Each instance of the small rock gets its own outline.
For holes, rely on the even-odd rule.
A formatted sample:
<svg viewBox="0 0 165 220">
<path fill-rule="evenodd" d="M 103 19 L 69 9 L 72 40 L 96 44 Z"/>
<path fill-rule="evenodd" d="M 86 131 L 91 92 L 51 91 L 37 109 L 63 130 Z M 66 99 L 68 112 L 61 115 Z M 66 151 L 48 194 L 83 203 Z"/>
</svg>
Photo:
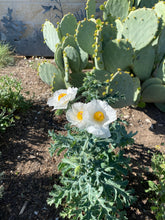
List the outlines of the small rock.
<svg viewBox="0 0 165 220">
<path fill-rule="evenodd" d="M 122 116 L 126 119 L 130 118 L 129 117 L 129 115 Z"/>
<path fill-rule="evenodd" d="M 149 120 L 148 118 L 144 120 L 148 123 L 151 124 L 150 118 Z"/>
<path fill-rule="evenodd" d="M 34 211 L 34 214 L 37 215 L 38 215 L 39 212 L 38 211 Z"/>
</svg>

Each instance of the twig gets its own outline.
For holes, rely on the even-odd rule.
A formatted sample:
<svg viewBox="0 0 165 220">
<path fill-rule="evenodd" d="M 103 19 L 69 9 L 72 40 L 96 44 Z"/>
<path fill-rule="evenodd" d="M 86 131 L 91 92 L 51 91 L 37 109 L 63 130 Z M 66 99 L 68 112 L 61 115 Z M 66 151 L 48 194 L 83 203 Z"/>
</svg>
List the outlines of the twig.
<svg viewBox="0 0 165 220">
<path fill-rule="evenodd" d="M 28 201 L 25 201 L 25 202 L 19 214 L 20 215 L 22 215 L 28 203 Z"/>
</svg>

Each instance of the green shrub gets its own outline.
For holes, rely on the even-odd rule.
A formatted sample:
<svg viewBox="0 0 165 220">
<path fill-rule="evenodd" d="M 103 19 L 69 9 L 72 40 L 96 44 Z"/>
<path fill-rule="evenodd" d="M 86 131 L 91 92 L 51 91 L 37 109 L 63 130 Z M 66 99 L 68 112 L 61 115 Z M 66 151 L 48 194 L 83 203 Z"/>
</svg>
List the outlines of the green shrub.
<svg viewBox="0 0 165 220">
<path fill-rule="evenodd" d="M 14 123 L 13 112 L 11 109 L 8 109 L 8 110 L 4 107 L 3 109 L 1 106 L 0 111 L 0 132 L 4 132 L 5 131 L 7 127 L 9 127 Z"/>
<path fill-rule="evenodd" d="M 28 108 L 30 102 L 25 101 L 25 99 L 21 93 L 22 89 L 23 89 L 21 85 L 21 81 L 17 81 L 19 80 L 13 78 L 11 74 L 10 76 L 5 75 L 0 77 L 0 106 L 1 106 L 15 110 L 22 110 Z"/>
<path fill-rule="evenodd" d="M 68 126 L 67 128 L 68 132 L 67 136 L 58 135 L 53 132 L 49 133 L 54 142 L 49 150 L 52 156 L 56 152 L 58 156 L 64 149 L 67 149 L 64 158 L 58 167 L 61 172 L 60 185 L 54 185 L 54 189 L 50 194 L 51 197 L 47 200 L 49 205 L 53 204 L 57 207 L 62 204 L 64 210 L 61 212 L 61 216 L 77 220 L 78 219 L 101 219 L 127 219 L 124 207 L 130 206 L 134 199 L 130 190 L 125 190 L 128 183 L 124 178 L 127 174 L 129 167 L 129 160 L 123 156 L 122 146 L 132 142 L 132 134 L 127 135 L 124 127 L 119 124 L 119 122 L 115 122 L 110 128 L 112 137 L 108 139 L 99 139 L 78 129 L 72 129 Z M 121 148 L 118 153 L 115 153 L 115 148 L 117 147 Z"/>
<path fill-rule="evenodd" d="M 5 131 L 7 127 L 8 127 L 12 125 L 14 121 L 14 117 L 13 117 L 16 112 L 25 110 L 29 108 L 31 104 L 31 101 L 29 100 L 25 100 L 24 96 L 21 93 L 22 89 L 21 84 L 21 82 L 13 78 L 11 74 L 11 76 L 3 75 L 5 76 L 1 76 L 0 81 L 0 132 Z"/>
<path fill-rule="evenodd" d="M 158 180 L 154 181 L 149 180 L 148 182 L 149 186 L 149 189 L 146 191 L 149 192 L 153 192 L 154 194 L 154 195 L 150 200 L 151 204 L 152 202 L 152 208 L 151 206 L 152 211 L 156 214 L 156 218 L 157 220 L 161 220 L 165 219 L 165 155 L 164 155 L 160 153 L 156 153 L 158 154 L 154 154 L 152 158 L 152 162 L 151 166 L 153 170 L 153 172 L 157 178 L 157 179 Z"/>
<path fill-rule="evenodd" d="M 3 67 L 4 67 L 8 65 L 13 65 L 14 63 L 14 61 L 13 52 L 10 45 L 8 44 L 4 44 L 0 42 L 0 68 Z"/>
</svg>

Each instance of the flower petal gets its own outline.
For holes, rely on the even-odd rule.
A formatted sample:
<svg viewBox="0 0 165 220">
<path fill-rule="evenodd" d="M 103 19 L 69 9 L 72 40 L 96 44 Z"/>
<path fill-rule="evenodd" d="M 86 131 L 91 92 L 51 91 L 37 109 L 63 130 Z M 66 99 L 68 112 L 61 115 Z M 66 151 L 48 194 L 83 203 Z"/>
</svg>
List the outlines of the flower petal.
<svg viewBox="0 0 165 220">
<path fill-rule="evenodd" d="M 69 109 L 66 113 L 66 117 L 69 122 L 73 125 L 77 126 L 79 128 L 84 128 L 86 124 L 86 122 L 83 117 L 84 112 L 86 104 L 79 102 L 78 103 L 74 103 L 71 107 L 71 109 Z M 80 116 L 82 117 L 79 117 Z"/>
<path fill-rule="evenodd" d="M 69 101 L 71 101 L 76 97 L 77 91 L 79 89 L 72 87 L 74 88 L 69 87 L 68 89 L 61 89 L 55 92 L 51 98 L 49 98 L 47 103 L 49 106 L 53 106 L 54 107 L 53 110 L 58 109 L 66 109 L 68 105 Z"/>
<path fill-rule="evenodd" d="M 97 137 L 103 138 L 107 138 L 111 136 L 109 129 L 109 127 L 102 127 L 90 126 L 86 128 L 87 131 L 92 134 L 96 136 Z"/>
</svg>

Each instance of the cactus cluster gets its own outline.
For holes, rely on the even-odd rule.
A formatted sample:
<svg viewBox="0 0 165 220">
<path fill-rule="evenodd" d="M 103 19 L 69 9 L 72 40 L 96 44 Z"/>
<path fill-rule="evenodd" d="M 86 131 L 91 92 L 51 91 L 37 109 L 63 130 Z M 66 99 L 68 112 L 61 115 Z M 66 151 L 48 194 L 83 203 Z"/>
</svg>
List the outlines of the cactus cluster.
<svg viewBox="0 0 165 220">
<path fill-rule="evenodd" d="M 93 71 L 98 79 L 102 81 L 109 80 L 109 89 L 106 93 L 114 93 L 119 92 L 121 97 L 112 107 L 122 107 L 136 104 L 140 101 L 154 103 L 160 110 L 165 111 L 165 1 L 151 0 L 107 0 L 99 7 L 103 12 L 102 17 L 96 19 L 96 11 L 95 13 L 96 4 L 96 0 L 88 0 L 86 4 L 86 18 L 78 23 L 73 15 L 69 14 L 65 15 L 56 28 L 47 20 L 43 26 L 43 34 L 47 45 L 54 53 L 56 66 L 45 63 L 39 67 L 39 73 L 42 79 L 48 78 L 49 85 L 53 85 L 54 90 L 72 85 L 79 87 L 85 74 L 81 71 L 88 65 L 88 55 L 93 61 Z M 51 77 L 55 74 L 55 77 Z"/>
<path fill-rule="evenodd" d="M 61 21 L 55 29 L 54 25 L 50 21 L 46 20 L 42 28 L 43 33 L 44 41 L 52 52 L 54 53 L 54 59 L 55 63 L 53 64 L 48 62 L 44 62 L 40 64 L 38 69 L 39 75 L 43 81 L 52 87 L 54 91 L 62 88 L 66 88 L 72 85 L 76 84 L 75 86 L 79 87 L 82 84 L 84 75 L 81 71 L 88 65 L 88 53 L 84 52 L 78 45 L 75 39 L 76 30 L 77 26 L 77 21 L 74 15 L 69 13 L 63 17 Z"/>
</svg>

